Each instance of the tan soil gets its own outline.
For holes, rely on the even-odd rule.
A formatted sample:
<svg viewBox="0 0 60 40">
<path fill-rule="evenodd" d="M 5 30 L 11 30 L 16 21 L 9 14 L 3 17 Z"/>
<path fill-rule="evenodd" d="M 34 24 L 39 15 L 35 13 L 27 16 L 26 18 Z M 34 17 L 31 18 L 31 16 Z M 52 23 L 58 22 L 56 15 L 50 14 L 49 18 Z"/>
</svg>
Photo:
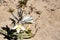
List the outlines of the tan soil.
<svg viewBox="0 0 60 40">
<path fill-rule="evenodd" d="M 27 6 L 29 6 L 32 5 L 32 7 L 34 7 L 36 10 L 40 11 L 41 13 L 40 15 L 37 14 L 33 12 L 31 14 L 33 16 L 34 19 L 39 19 L 36 21 L 37 27 L 40 27 L 40 29 L 38 31 L 36 35 L 34 38 L 29 39 L 29 40 L 60 40 L 60 0 L 30 0 L 28 1 Z M 8 19 L 13 16 L 8 12 L 8 10 L 11 7 L 11 8 L 16 9 L 17 0 L 15 1 L 16 4 L 13 3 L 14 2 L 13 0 L 6 0 L 8 5 L 8 6 L 4 6 L 2 5 L 0 6 L 0 26 L 3 26 L 6 25 L 6 24 L 9 25 L 12 22 Z M 5 40 L 2 35 L 0 35 L 0 40 Z M 39 16 L 41 16 L 39 17 Z M 5 4 L 4 4 L 5 5 Z M 27 39 L 28 40 L 28 39 Z"/>
</svg>

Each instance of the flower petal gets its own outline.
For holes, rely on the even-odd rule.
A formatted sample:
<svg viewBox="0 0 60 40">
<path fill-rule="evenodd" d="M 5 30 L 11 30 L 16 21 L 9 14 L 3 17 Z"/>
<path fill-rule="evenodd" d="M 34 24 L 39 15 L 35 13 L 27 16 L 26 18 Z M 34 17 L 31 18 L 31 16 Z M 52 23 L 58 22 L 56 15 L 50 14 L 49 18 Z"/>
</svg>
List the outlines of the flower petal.
<svg viewBox="0 0 60 40">
<path fill-rule="evenodd" d="M 28 24 L 28 22 L 33 23 L 33 18 L 31 16 L 27 15 L 27 16 L 23 18 L 21 22 L 23 23 L 27 22 Z"/>
<path fill-rule="evenodd" d="M 17 29 L 17 33 L 19 33 L 21 29 L 17 28 L 16 31 Z"/>
<path fill-rule="evenodd" d="M 21 30 L 25 30 L 25 28 L 23 27 L 21 27 Z"/>
<path fill-rule="evenodd" d="M 15 29 L 19 26 L 17 25 L 12 28 L 13 29 Z"/>
</svg>

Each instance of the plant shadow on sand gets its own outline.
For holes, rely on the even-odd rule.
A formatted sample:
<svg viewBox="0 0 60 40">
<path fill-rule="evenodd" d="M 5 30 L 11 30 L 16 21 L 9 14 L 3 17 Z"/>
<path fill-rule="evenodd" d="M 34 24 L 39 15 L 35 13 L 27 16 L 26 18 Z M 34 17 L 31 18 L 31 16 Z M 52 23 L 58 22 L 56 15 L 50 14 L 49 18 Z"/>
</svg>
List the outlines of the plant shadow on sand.
<svg viewBox="0 0 60 40">
<path fill-rule="evenodd" d="M 3 30 L 0 30 L 1 31 L 0 34 L 4 36 L 4 40 L 6 37 L 6 39 L 11 40 L 17 40 L 17 36 L 12 34 L 17 31 L 13 30 L 11 30 L 6 24 L 6 27 L 2 27 Z M 4 32 L 5 30 L 5 34 Z"/>
</svg>

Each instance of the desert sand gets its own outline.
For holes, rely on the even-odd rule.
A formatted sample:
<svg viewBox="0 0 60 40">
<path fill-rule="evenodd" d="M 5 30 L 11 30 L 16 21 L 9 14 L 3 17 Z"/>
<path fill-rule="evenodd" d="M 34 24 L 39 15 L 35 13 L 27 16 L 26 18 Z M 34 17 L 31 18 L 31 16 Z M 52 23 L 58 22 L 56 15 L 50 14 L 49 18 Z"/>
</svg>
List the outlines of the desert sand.
<svg viewBox="0 0 60 40">
<path fill-rule="evenodd" d="M 40 12 L 40 14 L 37 14 L 33 12 L 32 11 L 30 15 L 32 15 L 34 19 L 38 19 L 34 22 L 36 22 L 38 28 L 39 26 L 40 28 L 37 33 L 35 37 L 30 39 L 26 39 L 29 40 L 60 40 L 60 0 L 28 0 L 27 6 L 31 6 L 35 8 L 36 10 Z M 5 25 L 7 24 L 7 25 L 11 24 L 11 20 L 10 22 L 9 18 L 13 17 L 8 11 L 9 8 L 13 8 L 15 10 L 14 14 L 16 15 L 16 9 L 17 1 L 19 0 L 4 0 L 8 3 L 4 3 L 0 4 L 0 28 Z M 4 39 L 2 35 L 0 35 L 0 40 L 5 40 L 7 39 Z M 29 8 L 26 9 L 29 10 Z M 34 11 L 35 11 L 35 10 L 34 9 Z"/>
</svg>

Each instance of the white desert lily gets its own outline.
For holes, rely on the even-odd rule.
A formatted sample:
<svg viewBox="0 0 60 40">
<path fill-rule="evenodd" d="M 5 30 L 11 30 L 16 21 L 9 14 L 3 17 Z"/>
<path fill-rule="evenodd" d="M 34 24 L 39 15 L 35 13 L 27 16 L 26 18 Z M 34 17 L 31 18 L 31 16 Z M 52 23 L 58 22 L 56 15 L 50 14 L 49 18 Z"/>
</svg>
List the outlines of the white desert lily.
<svg viewBox="0 0 60 40">
<path fill-rule="evenodd" d="M 15 28 L 18 34 L 21 30 L 24 31 L 25 29 L 26 28 L 21 25 L 17 25 L 12 28 L 14 30 Z"/>
<path fill-rule="evenodd" d="M 25 27 L 24 27 L 20 24 L 25 23 L 33 23 L 33 18 L 30 16 L 28 15 L 24 17 L 23 18 L 19 23 L 20 25 L 13 26 L 15 27 L 11 29 L 16 29 L 18 34 L 20 32 L 20 30 L 24 30 L 22 31 L 26 30 Z M 29 28 L 28 26 L 27 29 Z"/>
</svg>

